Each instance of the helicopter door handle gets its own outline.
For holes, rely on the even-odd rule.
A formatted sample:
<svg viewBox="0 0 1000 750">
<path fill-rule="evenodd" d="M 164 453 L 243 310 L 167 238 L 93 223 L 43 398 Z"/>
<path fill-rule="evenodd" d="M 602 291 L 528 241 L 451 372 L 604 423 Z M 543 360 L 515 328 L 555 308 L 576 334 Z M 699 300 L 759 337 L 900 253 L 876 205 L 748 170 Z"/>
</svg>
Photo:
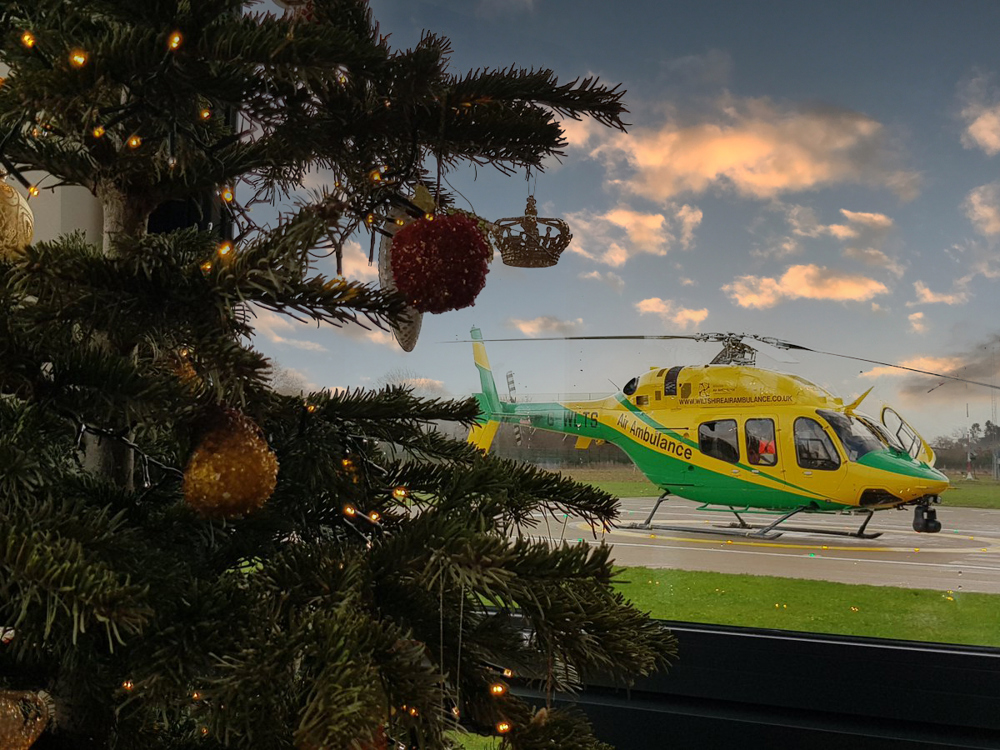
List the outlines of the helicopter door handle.
<svg viewBox="0 0 1000 750">
<path fill-rule="evenodd" d="M 806 476 L 812 476 L 814 472 L 810 471 L 805 471 L 802 473 Z"/>
<path fill-rule="evenodd" d="M 731 473 L 734 475 L 738 475 L 740 473 L 739 470 L 740 469 L 733 469 Z"/>
</svg>

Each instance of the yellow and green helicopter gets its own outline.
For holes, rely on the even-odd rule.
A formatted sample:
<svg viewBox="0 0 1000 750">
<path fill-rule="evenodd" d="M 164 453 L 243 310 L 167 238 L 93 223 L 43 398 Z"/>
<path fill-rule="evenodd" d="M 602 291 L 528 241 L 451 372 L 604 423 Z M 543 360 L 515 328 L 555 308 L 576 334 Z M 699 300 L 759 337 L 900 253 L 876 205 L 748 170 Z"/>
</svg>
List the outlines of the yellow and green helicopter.
<svg viewBox="0 0 1000 750">
<path fill-rule="evenodd" d="M 857 409 L 871 389 L 849 404 L 803 377 L 755 367 L 756 349 L 744 340 L 755 340 L 780 349 L 819 351 L 772 338 L 731 333 L 649 336 L 580 336 L 527 339 L 490 339 L 495 341 L 687 339 L 722 343 L 723 349 L 710 364 L 653 368 L 631 379 L 621 390 L 601 399 L 544 403 L 513 403 L 499 398 L 480 329 L 471 329 L 475 363 L 480 373 L 482 392 L 476 394 L 482 415 L 467 439 L 481 449 L 488 450 L 502 422 L 576 436 L 576 448 L 585 449 L 597 440 L 617 445 L 662 493 L 645 521 L 630 528 L 674 529 L 651 523 L 661 503 L 671 495 L 701 503 L 699 509 L 732 511 L 738 520 L 725 528 L 706 531 L 764 538 L 778 537 L 777 527 L 799 513 L 836 512 L 863 515 L 861 527 L 853 531 L 783 526 L 781 530 L 870 538 L 881 535 L 864 531 L 876 510 L 914 506 L 913 529 L 932 534 L 942 529 L 934 508 L 950 480 L 934 467 L 934 450 L 894 409 L 883 407 L 878 421 Z M 967 382 L 961 378 L 844 355 L 832 355 Z M 771 523 L 751 525 L 742 516 L 748 513 L 779 514 Z"/>
</svg>

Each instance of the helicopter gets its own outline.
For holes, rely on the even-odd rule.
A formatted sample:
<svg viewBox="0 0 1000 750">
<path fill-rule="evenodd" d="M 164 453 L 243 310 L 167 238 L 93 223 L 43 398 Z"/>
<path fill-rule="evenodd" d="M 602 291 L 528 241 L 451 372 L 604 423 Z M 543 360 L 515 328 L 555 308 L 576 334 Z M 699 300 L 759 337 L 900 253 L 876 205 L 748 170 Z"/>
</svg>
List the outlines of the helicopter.
<svg viewBox="0 0 1000 750">
<path fill-rule="evenodd" d="M 812 351 L 990 387 L 985 383 L 852 356 L 825 352 L 773 338 L 741 333 L 544 337 L 529 339 L 488 339 L 504 341 L 687 339 L 722 344 L 722 349 L 708 365 L 653 367 L 628 381 L 618 392 L 594 400 L 533 403 L 500 401 L 480 329 L 473 327 L 470 336 L 482 390 L 474 395 L 482 412 L 467 441 L 488 452 L 501 422 L 575 436 L 578 450 L 603 441 L 618 446 L 661 492 L 646 521 L 619 528 L 693 530 L 652 523 L 661 504 L 672 496 L 700 503 L 698 510 L 733 512 L 736 522 L 700 531 L 768 539 L 793 531 L 874 539 L 882 533 L 865 531 L 876 511 L 913 506 L 913 531 L 932 534 L 941 531 L 935 508 L 950 480 L 935 468 L 934 450 L 893 408 L 885 406 L 878 420 L 858 410 L 871 388 L 849 404 L 806 378 L 755 366 L 757 350 L 747 339 L 776 348 Z M 786 525 L 794 515 L 835 512 L 863 517 L 856 531 Z M 743 516 L 756 513 L 778 515 L 768 523 L 749 524 Z"/>
</svg>

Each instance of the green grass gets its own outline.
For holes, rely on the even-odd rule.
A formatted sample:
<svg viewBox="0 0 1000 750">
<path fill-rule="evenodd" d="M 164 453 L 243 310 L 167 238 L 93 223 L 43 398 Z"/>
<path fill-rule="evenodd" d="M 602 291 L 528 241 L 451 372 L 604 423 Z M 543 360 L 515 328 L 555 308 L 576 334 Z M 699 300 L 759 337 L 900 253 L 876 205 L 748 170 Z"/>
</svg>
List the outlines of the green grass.
<svg viewBox="0 0 1000 750">
<path fill-rule="evenodd" d="M 1000 647 L 1000 595 L 860 585 L 767 576 L 756 576 L 634 567 L 619 569 L 616 587 L 642 611 L 648 611 L 653 618 L 717 624 L 804 631 L 809 632 Z"/>
<path fill-rule="evenodd" d="M 567 467 L 562 473 L 584 483 L 590 484 L 619 497 L 655 497 L 660 494 L 658 488 L 632 467 L 624 466 L 611 468 Z M 990 478 L 980 477 L 972 481 L 962 479 L 963 474 L 953 474 L 949 477 L 952 482 L 951 488 L 942 495 L 942 506 L 996 509 L 1000 509 L 1000 483 Z"/>
<path fill-rule="evenodd" d="M 494 737 L 484 737 L 477 735 L 454 732 L 446 733 L 447 738 L 465 750 L 494 750 L 500 747 L 501 739 Z"/>
<path fill-rule="evenodd" d="M 994 509 L 1000 509 L 1000 482 L 988 477 L 978 477 L 974 480 L 963 480 L 963 474 L 948 474 L 951 481 L 951 488 L 942 495 L 942 506 Z"/>
</svg>

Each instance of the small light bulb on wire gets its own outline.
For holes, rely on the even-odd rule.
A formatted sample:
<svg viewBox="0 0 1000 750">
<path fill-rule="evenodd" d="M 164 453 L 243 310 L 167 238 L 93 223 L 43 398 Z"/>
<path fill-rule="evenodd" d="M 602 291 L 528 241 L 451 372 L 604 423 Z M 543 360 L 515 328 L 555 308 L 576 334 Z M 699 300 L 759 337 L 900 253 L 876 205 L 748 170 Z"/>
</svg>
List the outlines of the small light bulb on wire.
<svg viewBox="0 0 1000 750">
<path fill-rule="evenodd" d="M 173 169 L 177 167 L 178 161 L 175 156 L 169 156 L 167 162 L 168 168 Z"/>
<path fill-rule="evenodd" d="M 382 176 L 381 172 L 377 169 L 370 171 L 369 177 L 372 182 L 379 182 L 382 180 Z"/>
<path fill-rule="evenodd" d="M 434 219 L 434 214 L 432 213 L 425 213 L 425 214 L 424 218 L 428 221 L 433 221 Z"/>
<path fill-rule="evenodd" d="M 503 669 L 502 673 L 504 677 L 509 678 L 513 677 L 513 672 L 510 668 L 507 668 Z"/>
<path fill-rule="evenodd" d="M 234 193 L 232 188 L 226 187 L 222 189 L 220 194 L 223 200 L 228 203 L 234 201 Z"/>
<path fill-rule="evenodd" d="M 169 50 L 173 51 L 178 49 L 181 45 L 183 41 L 183 35 L 178 31 L 174 31 L 168 38 L 167 45 Z"/>
<path fill-rule="evenodd" d="M 141 137 L 137 135 L 133 135 L 128 138 L 127 142 L 128 148 L 136 149 L 140 147 L 142 143 Z"/>
<path fill-rule="evenodd" d="M 95 127 L 91 132 L 92 136 L 96 139 L 102 138 L 106 132 L 105 128 L 99 125 Z"/>
<path fill-rule="evenodd" d="M 400 501 L 405 499 L 409 496 L 409 492 L 407 488 L 403 486 L 398 486 L 392 490 L 392 495 L 395 500 Z"/>
<path fill-rule="evenodd" d="M 227 241 L 220 244 L 218 248 L 218 253 L 220 257 L 225 257 L 229 255 L 232 251 L 233 247 L 232 243 Z"/>
<path fill-rule="evenodd" d="M 37 197 L 39 194 L 39 188 L 35 185 L 33 185 L 28 188 L 28 192 L 31 197 Z"/>
<path fill-rule="evenodd" d="M 200 268 L 203 272 L 207 273 L 212 270 L 213 265 L 210 261 L 206 261 L 201 264 Z"/>
<path fill-rule="evenodd" d="M 129 680 L 124 680 L 121 686 L 124 690 L 129 691 L 133 690 L 134 686 L 133 681 Z"/>
<path fill-rule="evenodd" d="M 402 227 L 405 223 L 405 222 L 402 218 L 398 218 L 394 221 L 396 225 Z"/>
<path fill-rule="evenodd" d="M 70 65 L 76 68 L 81 68 L 85 66 L 89 58 L 87 52 L 81 49 L 73 49 L 69 55 Z"/>
<path fill-rule="evenodd" d="M 500 734 L 506 734 L 511 730 L 511 726 L 509 722 L 505 721 L 501 721 L 496 724 L 496 731 Z"/>
<path fill-rule="evenodd" d="M 370 520 L 374 523 L 378 523 L 381 518 L 380 514 L 376 511 L 371 511 L 368 516 Z"/>
<path fill-rule="evenodd" d="M 492 683 L 489 689 L 491 695 L 496 697 L 503 696 L 507 691 L 507 687 L 502 683 Z"/>
<path fill-rule="evenodd" d="M 343 510 L 344 514 L 349 517 L 355 516 L 357 512 L 355 508 L 351 505 L 346 505 Z"/>
<path fill-rule="evenodd" d="M 27 48 L 33 48 L 36 43 L 36 38 L 34 34 L 30 31 L 26 30 L 22 34 L 20 38 L 21 43 Z"/>
<path fill-rule="evenodd" d="M 212 116 L 212 112 L 209 108 L 205 108 L 200 111 L 200 118 L 205 121 L 209 120 Z"/>
</svg>

